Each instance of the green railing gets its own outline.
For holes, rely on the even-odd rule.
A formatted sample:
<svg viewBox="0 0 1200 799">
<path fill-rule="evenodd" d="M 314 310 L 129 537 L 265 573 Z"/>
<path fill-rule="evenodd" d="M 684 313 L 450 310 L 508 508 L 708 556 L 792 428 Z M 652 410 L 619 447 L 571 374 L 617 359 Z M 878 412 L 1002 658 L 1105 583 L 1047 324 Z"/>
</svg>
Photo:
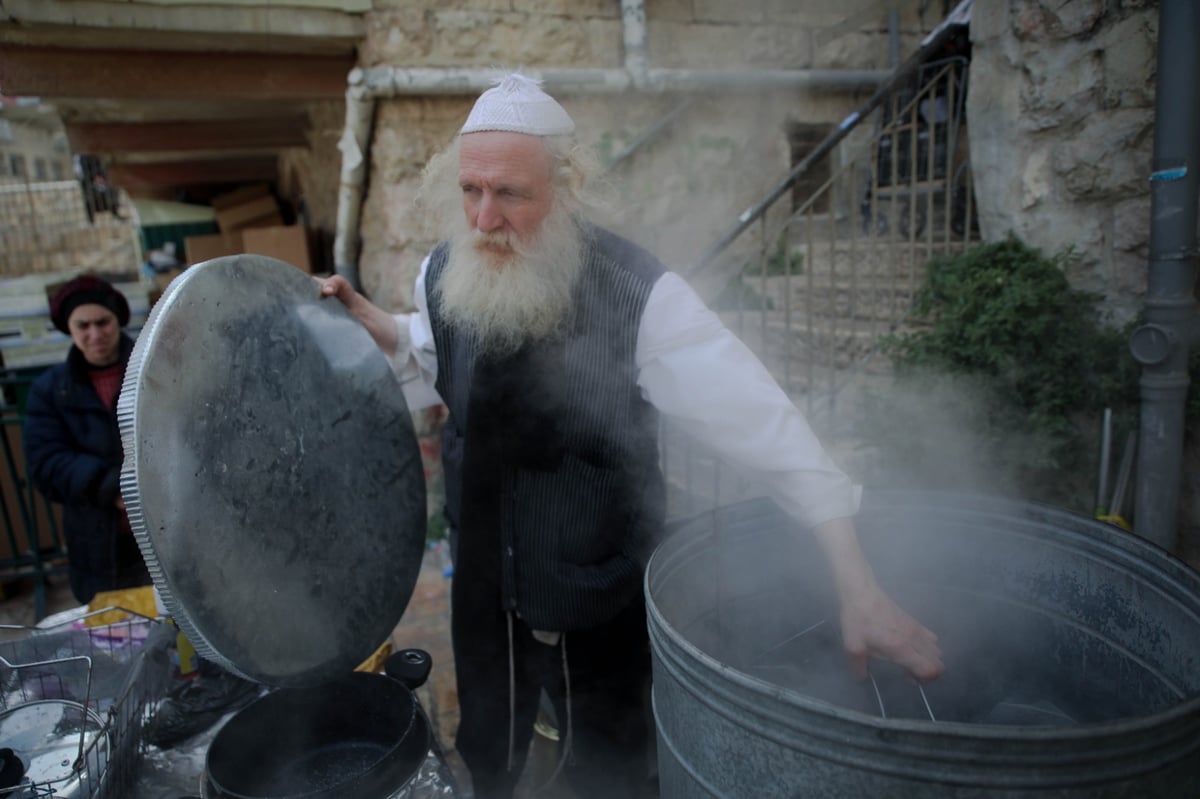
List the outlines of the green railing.
<svg viewBox="0 0 1200 799">
<path fill-rule="evenodd" d="M 59 525 L 57 510 L 32 484 L 28 478 L 21 447 L 25 401 L 30 386 L 38 371 L 0 371 L 0 389 L 3 399 L 0 410 L 0 447 L 3 451 L 3 469 L 0 473 L 0 513 L 2 517 L 3 535 L 0 544 L 4 549 L 0 556 L 0 582 L 29 581 L 33 582 L 35 622 L 40 620 L 47 614 L 46 590 L 47 578 L 54 575 L 65 575 L 67 570 L 66 548 Z"/>
</svg>

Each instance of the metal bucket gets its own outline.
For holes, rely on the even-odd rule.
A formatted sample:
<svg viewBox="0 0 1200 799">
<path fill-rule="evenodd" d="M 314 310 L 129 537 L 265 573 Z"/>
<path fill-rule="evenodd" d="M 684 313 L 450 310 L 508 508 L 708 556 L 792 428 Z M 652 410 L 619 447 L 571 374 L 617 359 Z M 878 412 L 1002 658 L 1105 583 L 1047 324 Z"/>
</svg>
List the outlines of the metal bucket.
<svg viewBox="0 0 1200 799">
<path fill-rule="evenodd" d="M 918 493 L 870 493 L 857 520 L 863 545 L 884 589 L 938 634 L 948 670 L 939 680 L 919 688 L 887 663 L 872 662 L 870 681 L 851 679 L 841 649 L 837 610 L 824 559 L 812 538 L 764 499 L 741 503 L 689 521 L 656 551 L 646 575 L 661 793 L 662 797 L 1089 797 L 1200 796 L 1200 575 L 1159 548 L 1112 526 L 1053 508 L 990 498 Z"/>
</svg>

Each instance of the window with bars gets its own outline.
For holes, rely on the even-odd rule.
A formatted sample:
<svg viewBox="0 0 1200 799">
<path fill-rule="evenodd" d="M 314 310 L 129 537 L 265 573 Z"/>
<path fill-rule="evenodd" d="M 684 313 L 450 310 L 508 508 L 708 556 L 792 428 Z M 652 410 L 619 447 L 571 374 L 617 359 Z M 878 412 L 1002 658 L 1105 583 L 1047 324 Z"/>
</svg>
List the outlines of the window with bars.
<svg viewBox="0 0 1200 799">
<path fill-rule="evenodd" d="M 792 169 L 814 150 L 832 132 L 832 126 L 825 124 L 816 124 L 793 122 L 787 126 L 787 134 L 790 153 L 790 166 Z M 794 183 L 792 189 L 792 206 L 794 210 L 816 193 L 829 179 L 831 175 L 830 158 L 822 158 Z M 823 193 L 812 206 L 815 212 L 826 212 L 829 208 L 829 200 L 828 193 Z"/>
</svg>

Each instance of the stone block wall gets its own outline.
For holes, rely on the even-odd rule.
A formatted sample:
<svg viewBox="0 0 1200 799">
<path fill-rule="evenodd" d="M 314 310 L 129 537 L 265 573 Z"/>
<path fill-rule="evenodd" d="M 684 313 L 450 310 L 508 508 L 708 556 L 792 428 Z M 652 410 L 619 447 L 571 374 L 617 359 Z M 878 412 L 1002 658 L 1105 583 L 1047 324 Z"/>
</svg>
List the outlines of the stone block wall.
<svg viewBox="0 0 1200 799">
<path fill-rule="evenodd" d="M 88 219 L 78 181 L 21 184 L 11 183 L 0 186 L 0 277 L 81 270 L 137 274 L 142 262 L 137 228 L 129 218 L 120 219 L 109 212 L 97 212 L 92 220 Z M 128 210 L 128 202 L 122 197 L 122 205 Z"/>
<path fill-rule="evenodd" d="M 1071 247 L 1078 256 L 1070 277 L 1076 287 L 1101 293 L 1117 324 L 1131 319 L 1141 310 L 1147 285 L 1151 215 L 1149 178 L 1152 168 L 1155 89 L 1159 6 L 1154 0 L 1077 0 L 1065 4 L 1054 0 L 975 0 L 971 24 L 973 48 L 968 109 L 971 132 L 971 155 L 982 233 L 993 240 L 1010 231 L 1049 254 Z M 1180 521 L 1180 551 L 1194 563 L 1200 561 L 1200 448 L 1191 440 L 1185 446 Z"/>
<path fill-rule="evenodd" d="M 1150 215 L 1149 182 L 1152 154 L 1158 6 L 1151 0 L 1079 0 L 1065 4 L 1048 0 L 975 0 L 971 25 L 973 52 L 968 100 L 972 162 L 982 232 L 988 240 L 1003 237 L 1008 231 L 1051 254 L 1071 246 L 1079 256 L 1071 277 L 1077 287 L 1102 293 L 1118 322 L 1129 318 L 1139 309 L 1146 282 Z"/>
<path fill-rule="evenodd" d="M 576 121 L 582 142 L 594 146 L 603 158 L 616 155 L 685 99 L 693 101 L 666 131 L 607 177 L 614 209 L 606 221 L 676 266 L 696 258 L 746 209 L 782 179 L 791 165 L 786 131 L 789 122 L 837 124 L 869 95 L 869 91 L 745 91 L 735 92 L 584 94 L 558 97 Z M 755 71 L 768 69 L 841 70 L 885 69 L 889 65 L 888 11 L 898 10 L 901 57 L 907 56 L 943 17 L 942 3 L 919 0 L 805 0 L 752 0 L 737 4 L 714 0 L 648 0 L 646 7 L 646 61 L 651 68 Z M 360 65 L 411 68 L 573 68 L 620 69 L 624 63 L 621 5 L 617 0 L 468 0 L 450 5 L 432 0 L 376 0 L 360 55 Z M 398 310 L 410 307 L 413 278 L 432 242 L 413 213 L 412 203 L 424 163 L 451 139 L 469 111 L 473 96 L 444 95 L 387 99 L 378 103 L 371 146 L 371 168 L 361 221 L 360 275 L 365 291 L 381 305 Z"/>
<path fill-rule="evenodd" d="M 321 266 L 327 261 L 332 269 L 332 244 L 336 222 L 341 156 L 337 144 L 342 135 L 345 122 L 345 102 L 332 100 L 312 103 L 307 107 L 308 127 L 308 147 L 291 149 L 281 154 L 279 172 L 281 177 L 279 189 L 281 196 L 295 208 L 304 208 L 308 226 L 321 234 Z"/>
</svg>

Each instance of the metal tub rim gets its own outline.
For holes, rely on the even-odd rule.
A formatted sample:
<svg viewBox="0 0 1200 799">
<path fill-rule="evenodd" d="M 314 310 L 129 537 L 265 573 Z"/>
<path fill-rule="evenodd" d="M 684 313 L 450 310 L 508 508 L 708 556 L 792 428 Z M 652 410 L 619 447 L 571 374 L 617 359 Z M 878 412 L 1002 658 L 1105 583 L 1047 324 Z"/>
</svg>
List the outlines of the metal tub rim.
<svg viewBox="0 0 1200 799">
<path fill-rule="evenodd" d="M 1004 788 L 1049 787 L 1132 777 L 1152 771 L 1200 749 L 1200 693 L 1193 692 L 1163 710 L 1123 718 L 1064 726 L 1025 726 L 882 717 L 834 704 L 745 673 L 717 659 L 674 630 L 656 603 L 657 592 L 688 559 L 705 553 L 715 533 L 707 533 L 670 537 L 652 555 L 644 579 L 651 647 L 656 666 L 655 683 L 661 680 L 658 669 L 697 702 L 728 721 L 740 724 L 732 710 L 755 717 L 757 733 L 780 745 L 860 769 L 920 778 L 931 761 L 950 768 L 945 781 Z M 1065 536 L 1131 573 L 1173 603 L 1181 603 L 1200 618 L 1200 575 L 1155 545 L 1119 530 L 1054 507 L 994 497 L 933 492 L 875 492 L 874 499 L 929 513 L 930 509 L 1043 527 L 1054 536 Z M 763 502 L 751 499 L 686 521 L 684 528 L 710 516 Z M 661 736 L 666 734 L 659 705 L 663 685 L 656 685 L 653 696 L 655 722 Z M 1090 777 L 1080 777 L 1081 765 L 1091 770 Z M 961 507 L 965 498 L 975 507 Z"/>
</svg>

